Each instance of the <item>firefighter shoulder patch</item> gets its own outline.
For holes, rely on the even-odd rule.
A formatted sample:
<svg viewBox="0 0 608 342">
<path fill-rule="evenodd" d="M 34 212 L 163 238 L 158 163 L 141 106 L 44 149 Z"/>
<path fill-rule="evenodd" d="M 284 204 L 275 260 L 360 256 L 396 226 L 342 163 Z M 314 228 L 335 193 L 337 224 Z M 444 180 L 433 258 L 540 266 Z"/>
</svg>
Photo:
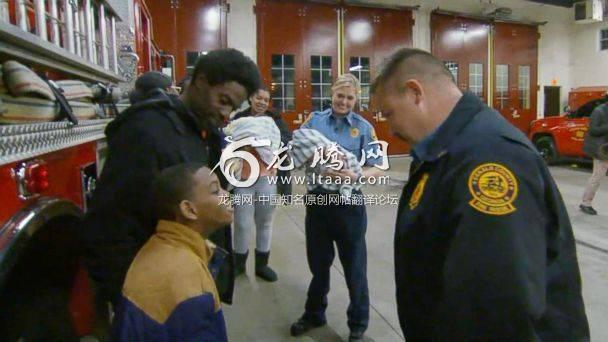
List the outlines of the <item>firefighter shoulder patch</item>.
<svg viewBox="0 0 608 342">
<path fill-rule="evenodd" d="M 424 173 L 418 182 L 410 198 L 409 202 L 409 206 L 410 210 L 412 210 L 416 208 L 420 202 L 421 199 L 424 192 L 425 186 L 429 176 L 428 173 Z"/>
<path fill-rule="evenodd" d="M 314 114 L 315 113 L 311 113 L 307 115 L 304 120 L 301 124 L 301 126 L 309 122 L 312 118 Z"/>
<path fill-rule="evenodd" d="M 374 128 L 372 126 L 371 131 L 371 137 L 372 141 L 377 141 L 378 139 Z"/>
<path fill-rule="evenodd" d="M 350 134 L 352 138 L 355 138 L 359 136 L 359 131 L 356 127 L 352 127 L 350 130 Z"/>
<path fill-rule="evenodd" d="M 491 215 L 507 215 L 517 210 L 513 204 L 518 194 L 518 185 L 517 180 L 511 171 L 506 167 L 497 163 L 485 163 L 476 167 L 471 173 L 468 180 L 468 187 L 470 192 L 473 197 L 469 204 L 475 209 L 483 213 Z"/>
</svg>

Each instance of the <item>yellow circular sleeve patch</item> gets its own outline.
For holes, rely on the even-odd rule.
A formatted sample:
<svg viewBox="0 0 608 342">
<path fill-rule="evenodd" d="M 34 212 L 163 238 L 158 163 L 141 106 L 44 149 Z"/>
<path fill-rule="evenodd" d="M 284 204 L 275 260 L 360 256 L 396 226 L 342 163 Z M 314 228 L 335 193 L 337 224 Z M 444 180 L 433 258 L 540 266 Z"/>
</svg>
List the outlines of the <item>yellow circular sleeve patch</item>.
<svg viewBox="0 0 608 342">
<path fill-rule="evenodd" d="M 425 186 L 429 176 L 426 172 L 421 178 L 417 184 L 411 197 L 410 196 L 409 205 L 410 210 L 412 210 L 417 207 L 424 192 Z"/>
<path fill-rule="evenodd" d="M 303 125 L 310 121 L 312 119 L 313 115 L 312 113 L 310 114 L 308 114 L 305 119 L 302 123 L 301 125 Z"/>
<path fill-rule="evenodd" d="M 356 128 L 354 127 L 350 129 L 350 133 L 351 137 L 355 138 L 359 136 L 359 130 Z"/>
<path fill-rule="evenodd" d="M 518 184 L 516 179 L 512 172 L 506 167 L 497 163 L 485 163 L 476 167 L 471 173 L 468 180 L 468 187 L 473 198 L 469 203 L 473 208 L 483 213 L 493 215 L 507 215 L 517 210 L 513 204 L 518 194 Z"/>
</svg>

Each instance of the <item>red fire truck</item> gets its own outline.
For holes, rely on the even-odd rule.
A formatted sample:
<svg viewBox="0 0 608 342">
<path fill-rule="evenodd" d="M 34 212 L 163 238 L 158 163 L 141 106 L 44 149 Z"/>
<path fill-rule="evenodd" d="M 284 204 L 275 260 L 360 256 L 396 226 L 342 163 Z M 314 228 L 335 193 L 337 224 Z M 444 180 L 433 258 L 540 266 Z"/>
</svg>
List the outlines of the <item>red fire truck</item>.
<svg viewBox="0 0 608 342">
<path fill-rule="evenodd" d="M 608 101 L 607 91 L 608 87 L 579 87 L 571 90 L 569 94 L 568 109 L 565 114 L 558 116 L 544 118 L 536 120 L 531 123 L 529 136 L 545 160 L 549 163 L 553 163 L 565 157 L 570 158 L 581 159 L 588 158 L 583 151 L 584 138 L 588 129 L 589 121 L 589 117 L 595 107 Z"/>
<path fill-rule="evenodd" d="M 0 340 L 36 339 L 39 332 L 69 330 L 76 338 L 92 334 L 95 318 L 92 293 L 86 272 L 81 261 L 80 222 L 103 162 L 105 149 L 104 130 L 111 118 L 80 121 L 76 124 L 62 121 L 0 125 Z M 121 69 L 120 58 L 131 58 L 137 72 L 130 76 L 160 67 L 160 52 L 152 40 L 151 18 L 142 0 L 136 0 L 135 49 L 127 52 L 122 51 L 117 42 L 117 23 L 120 19 L 109 3 L 104 0 L 10 0 L 0 2 L 0 63 L 10 60 L 16 60 L 50 79 L 75 79 L 106 84 L 115 84 L 124 80 L 128 73 Z"/>
</svg>

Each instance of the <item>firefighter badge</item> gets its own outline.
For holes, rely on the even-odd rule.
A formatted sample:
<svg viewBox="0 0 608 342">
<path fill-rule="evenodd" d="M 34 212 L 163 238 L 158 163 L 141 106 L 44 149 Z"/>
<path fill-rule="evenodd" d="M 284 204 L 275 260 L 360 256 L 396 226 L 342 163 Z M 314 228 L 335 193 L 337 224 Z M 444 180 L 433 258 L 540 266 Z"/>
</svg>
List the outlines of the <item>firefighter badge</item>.
<svg viewBox="0 0 608 342">
<path fill-rule="evenodd" d="M 518 184 L 516 179 L 512 172 L 506 167 L 500 164 L 494 163 L 485 163 L 476 167 L 469 176 L 468 185 L 469 190 L 473 198 L 469 203 L 473 208 L 483 213 L 491 215 L 507 215 L 517 210 L 513 204 L 518 194 Z"/>
<path fill-rule="evenodd" d="M 416 208 L 420 202 L 421 199 L 424 192 L 425 186 L 429 176 L 428 173 L 424 173 L 416 186 L 409 201 L 409 206 L 410 210 L 412 210 Z"/>
<path fill-rule="evenodd" d="M 359 130 L 356 128 L 354 127 L 350 129 L 350 134 L 352 138 L 355 138 L 359 136 Z"/>
</svg>

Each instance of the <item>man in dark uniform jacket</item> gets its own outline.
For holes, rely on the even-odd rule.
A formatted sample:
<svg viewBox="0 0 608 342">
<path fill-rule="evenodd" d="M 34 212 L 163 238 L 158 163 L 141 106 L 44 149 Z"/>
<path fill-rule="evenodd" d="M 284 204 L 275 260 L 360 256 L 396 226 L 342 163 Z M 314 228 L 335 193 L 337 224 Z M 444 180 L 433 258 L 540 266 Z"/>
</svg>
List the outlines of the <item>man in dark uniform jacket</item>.
<svg viewBox="0 0 608 342">
<path fill-rule="evenodd" d="M 398 314 L 406 340 L 438 340 L 583 341 L 589 339 L 588 325 L 581 293 L 581 283 L 572 228 L 560 194 L 543 160 L 525 136 L 470 92 L 462 94 L 441 61 L 424 51 L 413 49 L 402 49 L 393 55 L 373 85 L 374 99 L 395 134 L 413 145 L 410 177 L 403 191 L 398 211 L 395 236 L 395 266 Z"/>
<path fill-rule="evenodd" d="M 119 297 L 126 272 L 136 253 L 153 233 L 157 220 L 152 201 L 151 182 L 162 169 L 181 163 L 202 162 L 212 167 L 219 161 L 221 140 L 218 128 L 229 114 L 260 86 L 259 71 L 253 62 L 239 51 L 232 49 L 211 51 L 198 59 L 193 75 L 193 81 L 185 93 L 178 97 L 159 91 L 149 98 L 129 108 L 118 118 L 109 124 L 106 130 L 108 142 L 108 156 L 92 200 L 92 204 L 85 219 L 84 236 L 87 251 L 86 260 L 91 277 L 95 282 L 101 300 L 115 302 Z M 231 302 L 233 275 L 231 265 L 218 278 L 218 288 L 223 301 Z M 231 251 L 231 229 L 225 229 L 210 238 L 219 245 Z"/>
</svg>

